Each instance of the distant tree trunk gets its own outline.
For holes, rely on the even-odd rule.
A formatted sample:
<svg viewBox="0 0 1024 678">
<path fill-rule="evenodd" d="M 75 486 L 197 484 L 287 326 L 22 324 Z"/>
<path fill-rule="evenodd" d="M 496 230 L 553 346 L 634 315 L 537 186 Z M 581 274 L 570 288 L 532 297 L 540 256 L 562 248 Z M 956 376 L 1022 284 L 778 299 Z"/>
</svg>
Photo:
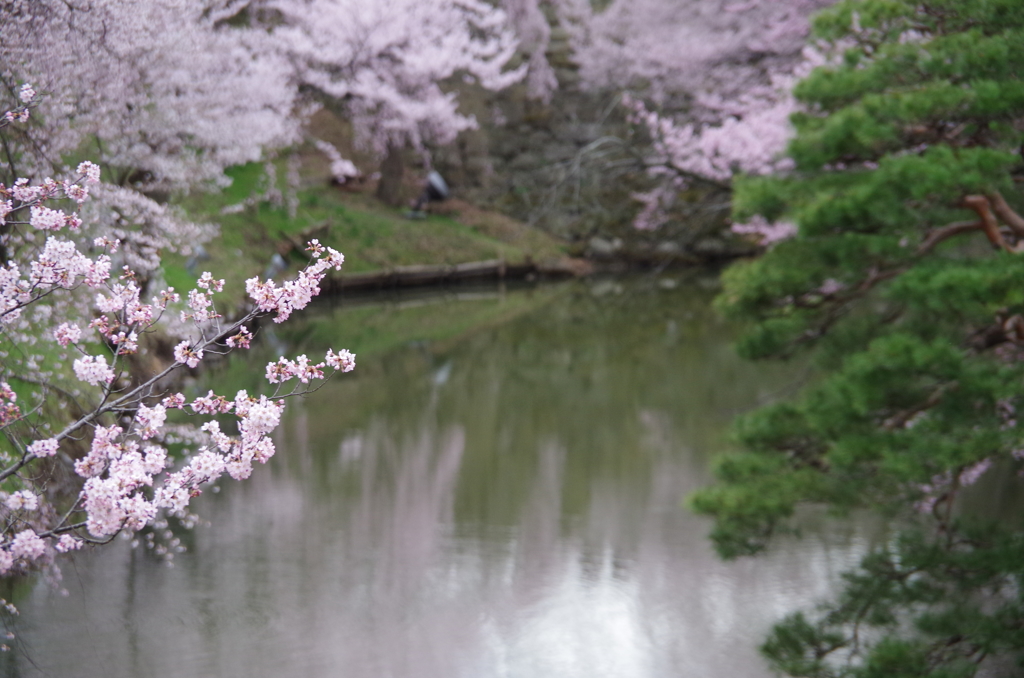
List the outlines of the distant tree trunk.
<svg viewBox="0 0 1024 678">
<path fill-rule="evenodd" d="M 401 205 L 402 182 L 404 171 L 404 145 L 389 143 L 386 156 L 381 165 L 381 174 L 376 193 L 377 198 L 390 206 L 397 206 Z"/>
</svg>

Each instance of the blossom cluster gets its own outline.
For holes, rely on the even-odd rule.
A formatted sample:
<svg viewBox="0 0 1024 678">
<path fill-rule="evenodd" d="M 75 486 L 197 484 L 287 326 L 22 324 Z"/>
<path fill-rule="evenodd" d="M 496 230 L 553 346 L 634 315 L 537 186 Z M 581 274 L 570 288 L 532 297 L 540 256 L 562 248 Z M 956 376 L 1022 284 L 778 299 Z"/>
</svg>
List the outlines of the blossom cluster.
<svg viewBox="0 0 1024 678">
<path fill-rule="evenodd" d="M 0 381 L 0 428 L 21 417 L 20 416 L 21 412 L 19 407 L 16 403 L 17 395 L 5 381 Z"/>
<path fill-rule="evenodd" d="M 0 127 L 5 126 L 13 122 L 24 122 L 28 120 L 30 108 L 37 103 L 37 93 L 31 84 L 25 83 L 18 89 L 18 101 L 20 105 L 3 113 L 0 117 Z"/>
<path fill-rule="evenodd" d="M 295 280 L 285 282 L 279 287 L 270 279 L 262 281 L 258 278 L 252 278 L 246 281 L 246 290 L 261 312 L 276 312 L 274 322 L 279 323 L 285 321 L 294 311 L 303 309 L 320 291 L 320 284 L 329 269 L 340 270 L 345 256 L 331 248 L 325 248 L 315 239 L 309 243 L 308 249 L 315 259 L 314 263 L 300 272 Z"/>
<path fill-rule="evenodd" d="M 281 384 L 294 378 L 304 384 L 309 384 L 313 379 L 324 379 L 324 369 L 327 365 L 336 371 L 347 372 L 352 371 L 355 366 L 355 355 L 345 349 L 336 354 L 331 348 L 321 363 L 313 363 L 303 354 L 292 360 L 282 357 L 276 362 L 269 362 L 266 367 L 266 379 L 273 384 Z"/>
<path fill-rule="evenodd" d="M 166 475 L 161 483 L 154 478 L 170 464 L 167 448 L 151 444 L 143 445 L 120 426 L 97 428 L 88 455 L 76 462 L 76 472 L 86 480 L 82 495 L 89 533 L 96 538 L 110 537 L 123 529 L 136 531 L 153 521 L 161 508 L 176 513 L 184 512 L 192 498 L 201 494 L 200 485 L 216 481 L 224 472 L 237 480 L 248 478 L 255 463 L 266 463 L 276 451 L 268 435 L 278 426 L 284 405 L 283 401 L 251 396 L 240 390 L 232 401 L 210 395 L 195 400 L 192 404 L 193 411 L 207 413 L 226 413 L 234 410 L 240 435 L 236 439 L 222 432 L 216 419 L 209 421 L 201 428 L 210 435 L 214 445 L 201 447 L 182 468 Z M 144 441 L 156 435 L 166 419 L 166 409 L 163 405 L 143 406 L 137 410 L 134 434 Z"/>
<path fill-rule="evenodd" d="M 40 253 L 29 263 L 27 271 L 12 259 L 0 265 L 0 326 L 13 323 L 21 316 L 21 309 L 58 289 L 68 290 L 83 284 L 90 287 L 99 287 L 110 277 L 110 257 L 103 255 L 91 258 L 80 252 L 74 242 L 49 235 Z M 88 197 L 88 190 L 78 182 L 94 182 L 98 172 L 93 164 L 85 162 L 78 167 L 78 179 L 61 183 L 49 178 L 39 185 L 30 185 L 26 179 L 19 179 L 9 188 L 0 183 L 0 225 L 16 226 L 23 222 L 11 221 L 8 217 L 28 209 L 32 215 L 28 224 L 39 230 L 54 232 L 64 229 L 77 230 L 81 223 L 77 215 L 46 207 L 42 202 L 75 196 L 83 201 Z M 77 187 L 80 191 L 73 191 L 70 187 Z"/>
</svg>

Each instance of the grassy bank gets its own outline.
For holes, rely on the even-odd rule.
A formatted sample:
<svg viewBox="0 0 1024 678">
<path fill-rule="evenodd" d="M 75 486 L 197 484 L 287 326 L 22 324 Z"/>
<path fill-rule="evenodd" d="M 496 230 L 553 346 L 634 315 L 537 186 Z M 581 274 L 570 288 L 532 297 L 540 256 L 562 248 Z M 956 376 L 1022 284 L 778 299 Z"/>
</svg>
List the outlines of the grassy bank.
<svg viewBox="0 0 1024 678">
<path fill-rule="evenodd" d="M 346 254 L 346 273 L 367 272 L 414 264 L 454 264 L 498 258 L 510 262 L 553 260 L 564 255 L 563 244 L 538 230 L 504 216 L 455 200 L 441 204 L 442 211 L 417 220 L 408 220 L 404 210 L 388 208 L 371 197 L 368 185 L 355 190 L 332 186 L 321 179 L 303 177 L 305 185 L 293 194 L 291 210 L 286 204 L 287 188 L 282 181 L 271 181 L 263 165 L 253 163 L 231 169 L 232 185 L 220 192 L 189 196 L 179 202 L 193 220 L 220 224 L 220 235 L 204 246 L 208 258 L 193 263 L 191 273 L 185 256 L 170 255 L 165 258 L 166 281 L 181 291 L 192 288 L 196 275 L 207 269 L 233 282 L 264 273 L 274 253 L 283 254 L 292 273 L 306 260 L 297 246 L 310 236 Z M 240 283 L 225 291 L 232 302 L 241 298 L 243 292 Z M 277 176 L 284 176 L 287 167 L 279 162 Z"/>
</svg>

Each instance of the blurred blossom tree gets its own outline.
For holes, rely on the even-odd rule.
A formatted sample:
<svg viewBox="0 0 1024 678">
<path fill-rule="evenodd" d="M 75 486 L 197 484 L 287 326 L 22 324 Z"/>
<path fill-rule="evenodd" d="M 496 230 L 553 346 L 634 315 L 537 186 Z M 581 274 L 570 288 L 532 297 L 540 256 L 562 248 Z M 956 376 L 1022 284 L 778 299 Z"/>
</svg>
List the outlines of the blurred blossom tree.
<svg viewBox="0 0 1024 678">
<path fill-rule="evenodd" d="M 9 171 L 25 177 L 46 174 L 70 152 L 87 153 L 103 165 L 109 183 L 148 191 L 166 191 L 205 183 L 224 184 L 223 168 L 260 159 L 264 148 L 290 143 L 298 139 L 298 122 L 293 112 L 296 95 L 290 83 L 288 63 L 279 56 L 266 32 L 227 25 L 233 9 L 227 0 L 32 0 L 9 0 L 1 5 L 0 50 L 8 92 L 13 89 L 14 79 L 31 82 L 43 96 L 31 124 L 7 132 L 14 146 L 6 159 Z"/>
<path fill-rule="evenodd" d="M 215 235 L 214 226 L 189 223 L 182 215 L 153 198 L 176 191 L 225 185 L 225 167 L 260 159 L 265 148 L 291 143 L 299 138 L 300 120 L 294 113 L 296 93 L 290 81 L 290 68 L 264 31 L 234 27 L 226 21 L 238 11 L 228 0 L 9 0 L 0 4 L 0 61 L 4 66 L 1 105 L 14 106 L 17 83 L 30 81 L 41 95 L 36 112 L 26 124 L 5 128 L 0 179 L 10 186 L 18 176 L 36 180 L 66 172 L 68 157 L 96 159 L 104 168 L 104 182 L 92 189 L 92 199 L 82 211 L 92 233 L 122 240 L 119 256 L 139 274 L 148 277 L 159 265 L 158 251 L 189 252 L 192 246 Z"/>
<path fill-rule="evenodd" d="M 267 19 L 273 37 L 294 64 L 297 82 L 339 103 L 353 123 L 358 142 L 384 159 L 378 194 L 386 203 L 398 204 L 404 151 L 409 145 L 426 156 L 426 143 L 449 144 L 459 132 L 476 127 L 476 120 L 459 112 L 456 94 L 443 83 L 454 76 L 495 91 L 521 79 L 526 68 L 508 69 L 517 45 L 504 12 L 481 0 L 379 0 L 371 3 L 358 0 L 261 0 L 254 4 Z"/>
<path fill-rule="evenodd" d="M 750 90 L 764 85 L 765 72 L 789 69 L 799 58 L 808 36 L 808 15 L 831 2 L 824 0 L 686 0 L 674 2 L 663 0 L 613 0 L 597 12 L 581 0 L 559 0 L 561 22 L 571 34 L 584 83 L 590 87 L 642 87 L 651 99 L 659 102 L 679 93 L 705 98 L 709 107 L 730 110 L 731 102 L 749 95 Z"/>
<path fill-rule="evenodd" d="M 651 147 L 641 163 L 654 183 L 653 189 L 632 196 L 644 206 L 634 223 L 640 229 L 656 229 L 668 220 L 678 193 L 690 187 L 728 191 L 734 174 L 760 174 L 777 169 L 792 133 L 789 117 L 797 108 L 791 93 L 792 85 L 825 57 L 806 48 L 810 14 L 835 0 L 613 0 L 607 3 L 591 3 L 586 0 L 505 0 L 503 4 L 513 19 L 529 57 L 528 83 L 534 96 L 548 101 L 558 86 L 551 65 L 544 59 L 553 23 L 568 35 L 579 70 L 580 85 L 584 90 L 622 91 L 629 118 L 651 138 Z"/>
<path fill-rule="evenodd" d="M 1024 208 L 1022 145 L 1024 141 L 1024 5 L 1018 0 L 844 0 L 815 18 L 815 36 L 836 49 L 839 60 L 819 66 L 796 86 L 795 136 L 788 146 L 789 163 L 766 175 L 737 178 L 733 213 L 737 219 L 794 223 L 762 258 L 729 268 L 719 305 L 728 315 L 757 323 L 739 345 L 750 358 L 784 357 L 811 350 L 821 374 L 800 398 L 770 405 L 739 419 L 734 431 L 743 451 L 720 460 L 717 484 L 691 497 L 695 509 L 715 517 L 714 542 L 729 557 L 758 552 L 775 532 L 798 527 L 797 508 L 822 503 L 839 513 L 870 506 L 897 520 L 898 534 L 877 547 L 846 580 L 837 601 L 812 615 L 795 614 L 777 626 L 763 649 L 776 668 L 795 677 L 970 676 L 996 670 L 1016 673 L 1024 659 L 1024 537 L 1018 516 L 999 515 L 999 507 L 968 510 L 982 502 L 974 484 L 1018 486 L 1024 440 L 1018 420 L 1024 374 Z"/>
</svg>

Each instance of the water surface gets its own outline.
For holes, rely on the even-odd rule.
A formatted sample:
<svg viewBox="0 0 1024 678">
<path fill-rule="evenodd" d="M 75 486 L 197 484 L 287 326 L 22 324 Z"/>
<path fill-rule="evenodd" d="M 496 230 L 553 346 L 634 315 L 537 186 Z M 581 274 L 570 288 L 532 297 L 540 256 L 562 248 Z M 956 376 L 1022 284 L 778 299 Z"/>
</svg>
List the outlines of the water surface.
<svg viewBox="0 0 1024 678">
<path fill-rule="evenodd" d="M 780 541 L 766 556 L 723 564 L 705 538 L 710 524 L 682 507 L 685 494 L 709 481 L 709 458 L 725 447 L 724 429 L 732 415 L 790 391 L 801 376 L 799 367 L 757 366 L 737 360 L 728 343 L 736 332 L 710 310 L 712 280 L 647 277 L 515 290 L 487 289 L 321 306 L 290 329 L 282 325 L 249 364 L 236 362 L 212 378 L 223 392 L 256 385 L 271 351 L 321 353 L 329 344 L 358 352 L 359 368 L 304 401 L 293 401 L 277 438 L 279 456 L 245 483 L 225 482 L 196 501 L 199 513 L 211 523 L 183 536 L 189 548 L 168 567 L 150 553 L 123 543 L 76 557 L 63 567 L 65 594 L 41 581 L 18 600 L 22 612 L 6 665 L 8 675 L 101 677 L 185 676 L 403 678 L 751 678 L 769 675 L 755 648 L 774 619 L 827 597 L 830 585 L 867 547 L 867 530 L 850 523 L 810 532 L 803 540 Z"/>
</svg>

